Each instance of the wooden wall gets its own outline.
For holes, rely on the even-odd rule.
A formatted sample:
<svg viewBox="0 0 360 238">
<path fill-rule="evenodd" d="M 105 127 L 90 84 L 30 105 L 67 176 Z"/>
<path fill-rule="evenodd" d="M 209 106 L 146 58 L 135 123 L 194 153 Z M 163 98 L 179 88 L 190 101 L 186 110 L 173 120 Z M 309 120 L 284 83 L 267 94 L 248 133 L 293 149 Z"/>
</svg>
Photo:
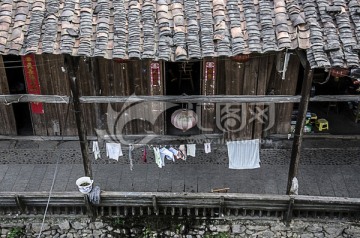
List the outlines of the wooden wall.
<svg viewBox="0 0 360 238">
<path fill-rule="evenodd" d="M 294 95 L 298 79 L 299 61 L 295 55 L 291 56 L 285 80 L 281 80 L 281 75 L 276 68 L 280 52 L 267 55 L 253 55 L 247 63 L 237 63 L 227 58 L 216 58 L 216 76 L 214 82 L 205 82 L 202 77 L 201 91 L 205 95 L 217 94 L 234 95 L 267 95 L 273 87 L 275 95 Z M 164 83 L 165 79 L 163 73 L 161 83 L 155 87 L 151 87 L 150 74 L 150 61 L 130 61 L 126 63 L 119 63 L 113 60 L 108 60 L 101 58 L 81 58 L 78 74 L 81 96 L 119 96 L 142 95 L 162 95 L 164 91 Z M 163 110 L 164 105 L 147 102 L 124 111 L 129 104 L 83 104 L 82 107 L 88 135 L 96 135 L 96 129 L 101 130 L 107 134 L 143 134 L 149 131 L 153 131 L 159 134 L 163 134 L 165 128 L 163 115 L 154 124 L 150 123 L 145 120 L 151 118 L 153 112 Z M 66 104 L 44 104 L 44 114 L 33 114 L 32 117 L 35 135 L 77 135 L 73 106 Z M 37 67 L 42 94 L 59 95 L 71 95 L 67 75 L 64 71 L 64 60 L 62 55 L 44 55 L 36 55 Z M 256 107 L 262 109 L 268 107 L 264 105 L 240 104 L 231 106 L 230 113 L 225 111 L 226 116 L 236 111 L 241 111 L 240 118 L 242 125 L 241 130 L 225 134 L 226 137 L 243 139 L 260 138 L 264 135 L 263 130 L 265 125 L 253 119 L 252 111 L 256 113 Z M 217 123 L 223 123 L 228 118 L 222 118 L 219 112 L 224 106 L 211 104 L 203 106 L 201 118 L 204 128 L 212 128 L 213 132 L 203 131 L 201 133 L 222 133 L 222 130 L 218 128 Z M 265 135 L 272 133 L 287 133 L 290 125 L 290 118 L 293 104 L 279 104 L 275 106 L 276 114 L 275 124 Z M 16 127 L 12 107 L 0 105 L 1 119 L 4 126 L 0 127 L 0 134 L 16 134 Z M 7 82 L 2 61 L 0 61 L 0 94 L 8 94 Z M 144 118 L 144 120 L 133 120 L 123 125 L 124 112 L 134 115 L 138 118 Z M 204 71 L 206 60 L 205 59 L 202 65 Z"/>
<path fill-rule="evenodd" d="M 16 135 L 17 133 L 16 125 L 13 108 L 11 104 L 10 105 L 0 104 L 0 134 L 3 135 Z M 10 94 L 9 88 L 8 84 L 4 65 L 2 56 L 0 56 L 0 94 Z"/>
<path fill-rule="evenodd" d="M 220 78 L 224 75 L 224 80 L 218 80 L 217 89 L 217 94 L 234 95 L 266 95 L 270 93 L 272 88 L 275 88 L 274 95 L 295 95 L 295 93 L 298 77 L 299 61 L 295 55 L 291 55 L 287 71 L 285 80 L 281 80 L 281 75 L 276 69 L 276 65 L 279 60 L 280 52 L 267 55 L 252 55 L 249 61 L 245 63 L 238 63 L 226 58 L 219 58 L 217 65 L 218 73 L 217 77 Z M 238 121 L 236 125 L 232 130 L 225 133 L 225 138 L 240 139 L 244 139 L 259 138 L 270 133 L 287 133 L 290 125 L 290 120 L 292 108 L 292 104 L 275 104 L 275 122 L 273 127 L 264 134 L 264 130 L 268 125 L 258 120 L 254 120 L 254 113 L 259 113 L 259 110 L 269 109 L 269 105 L 259 104 L 248 104 L 244 103 L 240 105 L 232 105 L 225 114 L 229 115 L 227 119 L 235 118 L 234 113 L 238 113 Z M 227 120 L 224 117 L 224 122 Z"/>
</svg>

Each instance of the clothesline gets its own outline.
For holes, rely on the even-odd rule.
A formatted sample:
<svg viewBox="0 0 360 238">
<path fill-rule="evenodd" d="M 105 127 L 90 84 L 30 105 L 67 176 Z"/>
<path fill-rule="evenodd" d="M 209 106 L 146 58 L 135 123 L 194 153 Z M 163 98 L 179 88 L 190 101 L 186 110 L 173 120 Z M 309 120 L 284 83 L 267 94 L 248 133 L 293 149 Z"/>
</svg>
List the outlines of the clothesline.
<svg viewBox="0 0 360 238">
<path fill-rule="evenodd" d="M 260 167 L 259 144 L 259 138 L 254 140 L 233 141 L 227 142 L 229 162 L 229 169 L 252 169 Z M 153 151 L 156 164 L 161 168 L 165 166 L 165 159 L 174 162 L 179 159 L 182 160 L 186 160 L 188 156 L 196 157 L 196 144 L 183 144 L 181 145 L 137 145 L 139 147 L 143 147 L 142 161 L 147 162 L 147 148 Z M 124 156 L 121 143 L 105 142 L 106 156 L 110 159 L 118 161 L 119 157 Z M 96 160 L 101 158 L 99 143 L 98 141 L 93 141 L 92 151 Z M 133 170 L 133 163 L 132 152 L 135 148 L 136 145 L 130 144 L 128 147 L 129 153 L 130 170 Z M 205 153 L 211 153 L 211 143 L 203 143 Z"/>
</svg>

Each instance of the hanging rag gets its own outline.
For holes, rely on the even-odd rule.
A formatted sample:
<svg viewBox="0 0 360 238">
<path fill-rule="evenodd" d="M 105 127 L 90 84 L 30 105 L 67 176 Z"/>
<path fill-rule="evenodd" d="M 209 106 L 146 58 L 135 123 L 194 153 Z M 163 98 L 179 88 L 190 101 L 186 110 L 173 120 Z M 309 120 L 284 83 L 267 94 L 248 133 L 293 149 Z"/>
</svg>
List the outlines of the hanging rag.
<svg viewBox="0 0 360 238">
<path fill-rule="evenodd" d="M 93 141 L 93 145 L 92 149 L 93 155 L 94 153 L 95 160 L 100 159 L 101 159 L 100 151 L 98 142 L 97 141 Z"/>
<path fill-rule="evenodd" d="M 228 153 L 229 159 L 229 168 L 232 169 L 251 169 L 258 168 L 260 167 L 259 144 L 259 138 L 254 140 L 235 141 L 227 142 Z"/>
<path fill-rule="evenodd" d="M 185 145 L 180 145 L 179 148 L 179 150 L 182 156 L 181 158 L 182 160 L 186 160 L 187 156 L 186 149 Z"/>
<path fill-rule="evenodd" d="M 134 150 L 134 146 L 133 145 L 129 145 L 129 156 L 130 168 L 131 172 L 133 170 L 133 166 L 132 151 Z"/>
<path fill-rule="evenodd" d="M 147 150 L 145 145 L 144 147 L 142 159 L 146 164 L 147 162 Z"/>
<path fill-rule="evenodd" d="M 109 159 L 113 159 L 118 161 L 118 158 L 121 156 L 123 156 L 123 153 L 121 148 L 121 144 L 117 143 L 106 143 L 106 154 Z"/>
<path fill-rule="evenodd" d="M 161 168 L 165 165 L 164 162 L 161 157 L 160 154 L 159 148 L 155 147 L 153 148 L 154 152 L 155 161 L 159 168 Z"/>
<path fill-rule="evenodd" d="M 175 162 L 174 155 L 173 153 L 164 147 L 160 149 L 160 155 L 162 160 L 164 160 L 164 158 L 168 159 L 169 160 L 173 160 L 171 161 Z"/>
<path fill-rule="evenodd" d="M 172 147 L 170 147 L 169 150 L 170 151 L 172 152 L 176 160 L 177 159 L 182 159 L 182 155 L 180 151 L 177 150 Z"/>
<path fill-rule="evenodd" d="M 206 154 L 211 152 L 211 144 L 209 143 L 204 143 L 204 149 Z"/>
<path fill-rule="evenodd" d="M 187 144 L 187 155 L 194 157 L 195 157 L 196 148 L 196 144 Z"/>
</svg>

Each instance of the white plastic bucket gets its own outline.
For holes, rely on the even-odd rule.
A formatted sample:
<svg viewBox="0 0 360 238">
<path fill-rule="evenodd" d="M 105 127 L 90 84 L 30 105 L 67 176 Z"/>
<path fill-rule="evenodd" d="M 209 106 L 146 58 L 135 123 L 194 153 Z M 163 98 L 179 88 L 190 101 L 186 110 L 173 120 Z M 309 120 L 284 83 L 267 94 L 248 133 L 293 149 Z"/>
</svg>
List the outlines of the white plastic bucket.
<svg viewBox="0 0 360 238">
<path fill-rule="evenodd" d="M 85 194 L 89 193 L 92 189 L 93 180 L 90 179 L 90 177 L 80 177 L 80 178 L 76 180 L 76 185 L 77 185 L 80 192 L 84 194 Z M 82 185 L 84 184 L 88 183 L 87 184 L 89 185 Z"/>
</svg>

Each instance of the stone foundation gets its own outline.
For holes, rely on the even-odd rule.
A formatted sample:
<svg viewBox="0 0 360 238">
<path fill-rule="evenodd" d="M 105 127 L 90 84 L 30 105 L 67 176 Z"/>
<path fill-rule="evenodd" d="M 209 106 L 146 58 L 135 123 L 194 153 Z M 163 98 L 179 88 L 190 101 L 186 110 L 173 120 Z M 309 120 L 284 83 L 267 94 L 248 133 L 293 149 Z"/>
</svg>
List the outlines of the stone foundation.
<svg viewBox="0 0 360 238">
<path fill-rule="evenodd" d="M 19 217 L 13 218 L 0 218 L 1 238 L 33 237 L 37 237 L 41 229 L 42 231 L 40 237 L 67 238 L 76 238 L 85 237 L 89 238 L 118 237 L 153 237 L 203 238 L 257 237 L 263 238 L 280 237 L 309 238 L 314 237 L 318 238 L 327 237 L 360 237 L 360 223 L 355 221 L 339 221 L 335 220 L 327 221 L 309 221 L 293 220 L 288 227 L 281 220 L 248 220 L 236 218 L 216 219 L 203 219 L 187 217 L 182 218 L 174 217 L 148 217 L 115 218 L 92 221 L 88 218 L 83 217 L 65 218 L 47 218 L 42 228 L 42 217 L 24 218 Z"/>
</svg>

